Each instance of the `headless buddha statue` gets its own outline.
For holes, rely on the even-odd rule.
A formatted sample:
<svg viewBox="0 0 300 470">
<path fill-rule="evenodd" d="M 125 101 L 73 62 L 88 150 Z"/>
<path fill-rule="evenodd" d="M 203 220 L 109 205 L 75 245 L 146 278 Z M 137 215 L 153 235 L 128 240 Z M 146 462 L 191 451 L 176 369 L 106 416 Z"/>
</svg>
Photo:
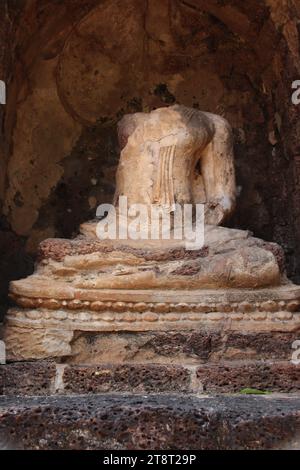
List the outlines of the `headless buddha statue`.
<svg viewBox="0 0 300 470">
<path fill-rule="evenodd" d="M 117 188 L 115 196 L 116 205 L 120 195 L 126 195 L 130 204 L 137 203 L 158 205 L 172 212 L 176 203 L 181 205 L 191 203 L 206 203 L 206 224 L 220 225 L 233 210 L 235 205 L 235 182 L 232 132 L 228 122 L 219 116 L 203 112 L 183 106 L 176 105 L 171 107 L 158 109 L 150 113 L 139 113 L 125 116 L 120 122 L 118 128 L 120 146 L 122 150 L 117 175 Z"/>
<path fill-rule="evenodd" d="M 181 205 L 202 203 L 205 208 L 205 229 L 204 246 L 197 250 L 187 250 L 182 240 L 157 240 L 98 239 L 95 220 L 81 225 L 81 234 L 73 240 L 49 239 L 40 244 L 38 263 L 35 273 L 27 279 L 11 282 L 10 295 L 18 307 L 10 309 L 7 317 L 6 336 L 10 357 L 18 358 L 58 356 L 70 353 L 74 331 L 140 331 L 158 329 L 194 328 L 205 327 L 220 318 L 230 318 L 230 329 L 238 317 L 251 330 L 253 324 L 252 313 L 268 308 L 272 315 L 285 310 L 292 302 L 298 309 L 300 295 L 298 287 L 290 284 L 285 275 L 283 253 L 279 246 L 253 237 L 248 231 L 224 228 L 219 225 L 233 212 L 236 201 L 236 193 L 231 125 L 222 117 L 177 105 L 145 113 L 125 116 L 118 125 L 121 154 L 117 172 L 114 211 L 119 212 L 119 196 L 127 196 L 128 205 L 137 204 L 160 207 L 172 215 Z M 241 315 L 246 294 L 250 314 Z M 27 341 L 29 330 L 31 342 Z"/>
</svg>

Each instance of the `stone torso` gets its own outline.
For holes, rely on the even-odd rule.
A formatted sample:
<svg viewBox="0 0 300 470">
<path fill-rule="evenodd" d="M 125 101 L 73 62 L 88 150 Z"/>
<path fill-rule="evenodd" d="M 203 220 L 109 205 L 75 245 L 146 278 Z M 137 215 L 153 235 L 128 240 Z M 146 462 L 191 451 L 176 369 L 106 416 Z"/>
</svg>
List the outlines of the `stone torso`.
<svg viewBox="0 0 300 470">
<path fill-rule="evenodd" d="M 117 177 L 117 195 L 127 195 L 129 204 L 135 203 L 156 204 L 171 209 L 175 203 L 193 203 L 192 183 L 197 162 L 201 157 L 201 153 L 211 140 L 214 134 L 214 125 L 206 114 L 198 111 L 180 106 L 169 108 L 159 109 L 149 114 L 138 114 L 126 116 L 121 122 L 119 128 L 120 141 L 123 145 Z"/>
</svg>

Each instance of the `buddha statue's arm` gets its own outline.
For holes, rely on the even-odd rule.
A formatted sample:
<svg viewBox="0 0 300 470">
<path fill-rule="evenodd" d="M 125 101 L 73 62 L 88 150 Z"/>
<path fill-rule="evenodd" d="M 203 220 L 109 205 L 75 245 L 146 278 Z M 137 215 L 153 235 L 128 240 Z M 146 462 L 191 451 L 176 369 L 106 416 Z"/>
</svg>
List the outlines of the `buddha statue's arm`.
<svg viewBox="0 0 300 470">
<path fill-rule="evenodd" d="M 235 210 L 236 194 L 236 188 L 234 162 L 233 147 L 233 139 L 231 127 L 226 120 L 218 116 L 210 115 L 213 121 L 215 129 L 214 137 L 201 155 L 201 170 L 206 196 L 206 213 L 205 218 L 207 224 L 219 225 Z"/>
</svg>

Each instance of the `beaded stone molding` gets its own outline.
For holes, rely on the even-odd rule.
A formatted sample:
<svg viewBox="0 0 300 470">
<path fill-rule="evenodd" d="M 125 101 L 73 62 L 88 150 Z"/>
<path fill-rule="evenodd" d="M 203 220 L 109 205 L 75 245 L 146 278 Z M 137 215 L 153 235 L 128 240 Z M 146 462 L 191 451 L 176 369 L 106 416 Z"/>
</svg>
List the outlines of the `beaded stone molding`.
<svg viewBox="0 0 300 470">
<path fill-rule="evenodd" d="M 32 310 L 28 309 L 25 310 L 11 309 L 7 317 L 7 322 L 16 324 L 26 323 L 39 328 L 55 324 L 56 328 L 60 324 L 63 329 L 65 320 L 75 325 L 84 325 L 84 330 L 95 330 L 104 323 L 137 323 L 145 323 L 145 330 L 149 329 L 146 323 L 165 322 L 180 322 L 182 327 L 182 322 L 205 322 L 209 321 L 218 322 L 226 320 L 235 321 L 291 321 L 296 322 L 300 325 L 300 313 L 294 313 L 287 311 L 280 311 L 272 313 L 264 311 L 245 312 L 234 312 L 226 313 L 218 311 L 207 313 L 200 313 L 189 311 L 185 311 L 185 313 L 156 313 L 149 311 L 142 313 L 135 313 L 131 312 L 117 313 L 111 312 L 93 313 L 85 311 L 71 312 L 67 310 L 52 310 L 36 309 Z M 116 329 L 116 325 L 112 325 L 112 330 Z"/>
<path fill-rule="evenodd" d="M 197 312 L 201 313 L 218 312 L 228 313 L 233 312 L 251 312 L 255 311 L 276 312 L 286 311 L 291 312 L 300 311 L 300 286 L 289 284 L 271 288 L 251 289 L 206 289 L 194 291 L 188 290 L 179 290 L 103 289 L 80 289 L 67 286 L 50 289 L 46 293 L 42 285 L 28 286 L 24 283 L 20 287 L 16 286 L 11 291 L 10 296 L 15 303 L 23 308 L 43 308 L 51 310 L 81 310 L 123 312 L 136 312 L 140 313 L 148 311 L 160 313 L 179 312 Z"/>
<path fill-rule="evenodd" d="M 133 324 L 139 324 L 139 330 L 148 330 L 153 328 L 155 324 L 162 325 L 164 329 L 172 327 L 177 322 L 182 329 L 198 328 L 202 322 L 267 322 L 289 322 L 299 324 L 300 318 L 300 288 L 292 285 L 287 285 L 276 288 L 248 290 L 205 290 L 196 292 L 184 291 L 180 292 L 180 297 L 176 291 L 158 291 L 154 294 L 147 291 L 134 291 L 112 290 L 94 291 L 72 290 L 72 297 L 77 295 L 82 298 L 60 299 L 32 297 L 27 297 L 14 294 L 10 295 L 20 308 L 10 309 L 6 322 L 11 325 L 29 324 L 33 327 L 40 328 L 52 326 L 64 328 L 66 321 L 70 329 L 99 330 L 110 330 L 134 329 Z M 95 294 L 104 300 L 85 300 L 81 297 L 95 298 Z M 139 302 L 130 302 L 131 298 L 138 298 Z M 190 302 L 191 297 L 198 302 Z M 248 300 L 241 300 L 246 296 Z M 180 298 L 181 302 L 175 301 Z"/>
<path fill-rule="evenodd" d="M 186 312 L 208 313 L 217 312 L 227 313 L 234 312 L 280 312 L 284 311 L 291 312 L 297 312 L 300 308 L 300 300 L 279 301 L 269 300 L 258 302 L 253 302 L 245 301 L 238 303 L 178 303 L 159 302 L 155 303 L 151 302 L 130 302 L 86 301 L 78 299 L 68 300 L 62 300 L 42 298 L 33 298 L 17 296 L 11 296 L 17 305 L 27 309 L 34 308 L 39 308 L 53 310 L 67 309 L 68 310 L 83 310 L 88 309 L 94 312 L 138 312 L 136 313 L 151 312 L 162 313 L 177 312 L 181 313 Z"/>
</svg>

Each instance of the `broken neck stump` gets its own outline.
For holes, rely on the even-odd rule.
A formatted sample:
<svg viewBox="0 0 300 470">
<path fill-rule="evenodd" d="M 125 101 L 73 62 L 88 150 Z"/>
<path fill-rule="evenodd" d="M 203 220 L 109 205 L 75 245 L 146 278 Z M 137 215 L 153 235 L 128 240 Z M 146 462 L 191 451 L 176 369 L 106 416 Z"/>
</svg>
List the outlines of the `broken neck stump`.
<svg viewBox="0 0 300 470">
<path fill-rule="evenodd" d="M 242 349 L 249 352 L 257 335 L 273 336 L 280 333 L 292 336 L 300 327 L 299 307 L 300 303 L 300 288 L 286 280 L 284 269 L 284 257 L 279 246 L 253 237 L 246 231 L 224 228 L 219 225 L 233 212 L 235 205 L 235 182 L 231 128 L 222 117 L 176 105 L 146 114 L 140 113 L 123 117 L 119 125 L 119 138 L 122 151 L 117 176 L 117 185 L 114 203 L 116 215 L 120 215 L 120 197 L 126 197 L 128 206 L 143 205 L 148 213 L 153 206 L 170 215 L 170 240 L 163 236 L 154 239 L 140 240 L 117 236 L 114 240 L 98 238 L 98 221 L 82 224 L 80 235 L 73 240 L 51 239 L 41 242 L 37 267 L 34 274 L 26 279 L 11 283 L 10 294 L 17 307 L 10 309 L 6 319 L 5 338 L 9 360 L 57 358 L 69 362 L 174 362 L 198 363 L 202 360 L 224 358 Z M 205 217 L 204 245 L 196 249 L 187 249 L 186 239 L 174 239 L 176 213 L 187 204 L 192 205 L 203 204 Z M 198 344 L 198 354 L 184 346 L 192 336 Z M 217 350 L 213 351 L 213 338 L 219 338 Z M 147 234 L 153 228 L 147 217 Z M 118 230 L 125 221 L 118 217 Z"/>
</svg>

